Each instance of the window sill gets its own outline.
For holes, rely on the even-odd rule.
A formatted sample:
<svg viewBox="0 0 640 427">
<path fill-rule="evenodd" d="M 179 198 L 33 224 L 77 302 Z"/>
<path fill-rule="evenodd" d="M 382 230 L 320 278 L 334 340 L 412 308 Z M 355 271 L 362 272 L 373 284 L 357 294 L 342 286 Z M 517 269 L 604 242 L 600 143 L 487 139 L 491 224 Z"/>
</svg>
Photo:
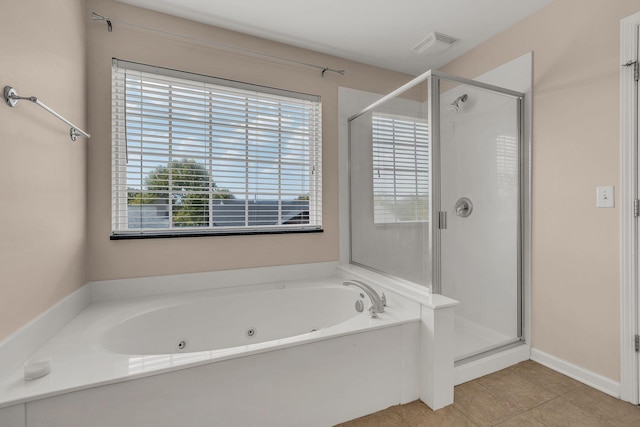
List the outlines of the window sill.
<svg viewBox="0 0 640 427">
<path fill-rule="evenodd" d="M 110 240 L 124 240 L 147 239 L 170 238 L 199 237 L 224 236 L 268 235 L 273 234 L 289 234 L 312 233 L 322 233 L 323 229 L 309 228 L 311 229 L 279 229 L 275 230 L 273 229 L 257 230 L 257 229 L 242 231 L 237 230 L 229 231 L 211 231 L 189 232 L 159 232 L 155 233 L 151 232 L 141 233 L 111 234 Z"/>
</svg>

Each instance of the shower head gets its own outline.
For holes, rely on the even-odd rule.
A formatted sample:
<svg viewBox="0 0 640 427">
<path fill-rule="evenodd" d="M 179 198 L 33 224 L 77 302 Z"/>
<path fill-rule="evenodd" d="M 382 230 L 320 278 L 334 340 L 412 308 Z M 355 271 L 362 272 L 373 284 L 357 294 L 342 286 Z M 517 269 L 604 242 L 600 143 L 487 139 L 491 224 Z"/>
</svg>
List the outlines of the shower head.
<svg viewBox="0 0 640 427">
<path fill-rule="evenodd" d="M 460 102 L 461 103 L 467 102 L 468 97 L 467 93 L 462 95 L 457 98 L 457 99 L 447 106 L 448 111 L 455 112 L 459 112 L 461 108 Z"/>
</svg>

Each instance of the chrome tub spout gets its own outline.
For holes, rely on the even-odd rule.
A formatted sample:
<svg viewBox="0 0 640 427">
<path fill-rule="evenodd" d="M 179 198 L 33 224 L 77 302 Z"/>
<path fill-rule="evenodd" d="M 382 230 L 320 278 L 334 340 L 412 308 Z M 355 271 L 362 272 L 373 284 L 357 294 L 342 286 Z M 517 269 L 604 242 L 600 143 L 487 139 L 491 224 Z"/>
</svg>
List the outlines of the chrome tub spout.
<svg viewBox="0 0 640 427">
<path fill-rule="evenodd" d="M 386 298 L 383 292 L 381 297 L 372 287 L 358 280 L 349 280 L 342 283 L 346 286 L 355 286 L 363 290 L 369 297 L 372 303 L 372 305 L 369 310 L 371 318 L 378 318 L 378 313 L 383 313 L 386 305 Z"/>
</svg>

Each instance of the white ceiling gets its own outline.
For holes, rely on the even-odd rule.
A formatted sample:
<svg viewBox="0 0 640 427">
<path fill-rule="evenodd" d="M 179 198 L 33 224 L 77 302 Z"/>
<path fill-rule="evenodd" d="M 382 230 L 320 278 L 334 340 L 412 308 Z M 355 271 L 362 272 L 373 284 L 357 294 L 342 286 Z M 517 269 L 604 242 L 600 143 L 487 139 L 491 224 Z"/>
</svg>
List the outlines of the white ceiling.
<svg viewBox="0 0 640 427">
<path fill-rule="evenodd" d="M 430 69 L 436 69 L 548 4 L 554 0 L 213 0 L 117 0 L 122 2 L 236 31 L 413 75 L 417 75 Z M 461 40 L 441 54 L 415 53 L 412 49 L 433 30 Z"/>
</svg>

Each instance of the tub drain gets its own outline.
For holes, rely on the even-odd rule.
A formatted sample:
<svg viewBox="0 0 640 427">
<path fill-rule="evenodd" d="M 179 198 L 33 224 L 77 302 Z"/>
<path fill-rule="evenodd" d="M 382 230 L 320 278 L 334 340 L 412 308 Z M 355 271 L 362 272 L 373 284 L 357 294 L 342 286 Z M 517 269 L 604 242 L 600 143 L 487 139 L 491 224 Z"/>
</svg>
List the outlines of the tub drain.
<svg viewBox="0 0 640 427">
<path fill-rule="evenodd" d="M 256 333 L 256 329 L 254 328 L 249 328 L 246 333 L 249 338 L 254 337 Z"/>
<path fill-rule="evenodd" d="M 188 341 L 186 340 L 179 340 L 176 345 L 176 349 L 178 352 L 182 352 L 185 351 L 188 345 Z"/>
</svg>

